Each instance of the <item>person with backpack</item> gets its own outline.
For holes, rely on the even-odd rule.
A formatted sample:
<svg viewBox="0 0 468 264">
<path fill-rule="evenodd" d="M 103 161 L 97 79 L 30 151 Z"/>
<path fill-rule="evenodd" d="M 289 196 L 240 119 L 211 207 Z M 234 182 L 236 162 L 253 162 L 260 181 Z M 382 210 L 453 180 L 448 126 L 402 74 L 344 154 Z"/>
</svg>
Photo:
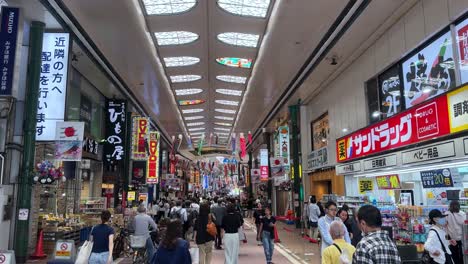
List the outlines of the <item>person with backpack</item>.
<svg viewBox="0 0 468 264">
<path fill-rule="evenodd" d="M 344 240 L 345 228 L 344 224 L 340 221 L 333 221 L 330 225 L 329 231 L 331 236 L 333 240 L 333 244 L 324 249 L 322 256 L 322 264 L 349 264 L 352 262 L 352 258 L 355 251 L 356 250 L 354 246 Z"/>
<path fill-rule="evenodd" d="M 195 241 L 199 249 L 199 264 L 210 264 L 212 258 L 213 240 L 214 242 L 217 233 L 216 229 L 216 225 L 214 223 L 214 216 L 210 212 L 210 206 L 208 202 L 203 202 L 200 207 L 199 215 L 195 221 L 194 228 L 194 233 Z"/>
<path fill-rule="evenodd" d="M 222 248 L 221 246 L 222 242 L 221 225 L 222 226 L 223 219 L 226 215 L 227 214 L 226 209 L 222 204 L 222 200 L 215 197 L 214 200 L 214 204 L 211 209 L 211 213 L 216 217 L 215 222 L 217 230 L 217 235 L 215 241 L 215 248 L 219 250 L 223 249 Z"/>
</svg>

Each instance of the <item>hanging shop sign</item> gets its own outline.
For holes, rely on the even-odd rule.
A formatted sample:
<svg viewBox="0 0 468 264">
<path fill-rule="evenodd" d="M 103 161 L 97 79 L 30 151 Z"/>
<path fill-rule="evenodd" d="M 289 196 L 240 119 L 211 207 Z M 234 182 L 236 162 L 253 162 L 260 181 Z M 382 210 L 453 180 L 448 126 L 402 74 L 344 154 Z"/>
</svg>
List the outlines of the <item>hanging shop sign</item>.
<svg viewBox="0 0 468 264">
<path fill-rule="evenodd" d="M 269 172 L 268 163 L 268 150 L 266 149 L 260 149 L 260 180 L 263 181 L 268 181 Z"/>
<path fill-rule="evenodd" d="M 132 184 L 135 185 L 140 185 L 145 184 L 146 170 L 146 162 L 144 161 L 135 161 L 133 162 L 132 171 Z"/>
<path fill-rule="evenodd" d="M 130 201 L 134 201 L 136 197 L 136 192 L 134 191 L 129 191 L 127 196 L 127 200 Z"/>
<path fill-rule="evenodd" d="M 424 147 L 418 148 L 411 150 L 402 152 L 402 164 L 404 165 L 408 164 L 412 164 L 429 161 L 442 159 L 447 158 L 452 158 L 456 156 L 455 151 L 455 144 L 453 140 L 442 143 L 432 144 Z"/>
<path fill-rule="evenodd" d="M 144 117 L 133 117 L 132 141 L 132 160 L 147 160 L 147 154 L 146 150 L 149 133 L 149 119 Z"/>
<path fill-rule="evenodd" d="M 99 151 L 99 145 L 98 141 L 88 137 L 84 137 L 83 144 L 83 151 L 90 154 L 98 155 Z"/>
<path fill-rule="evenodd" d="M 42 60 L 39 84 L 39 91 L 36 132 L 36 141 L 50 141 L 54 139 L 57 122 L 63 122 L 64 118 L 66 97 L 67 87 L 68 57 L 70 42 L 70 38 L 69 33 L 44 33 L 43 40 L 43 44 L 41 60 Z"/>
<path fill-rule="evenodd" d="M 289 127 L 287 126 L 283 126 L 278 128 L 279 134 L 280 152 L 280 156 L 285 160 L 283 161 L 286 172 L 289 172 L 290 166 L 290 150 L 289 131 Z"/>
<path fill-rule="evenodd" d="M 397 165 L 397 157 L 396 153 L 391 155 L 383 156 L 375 158 L 369 159 L 363 161 L 363 167 L 364 171 L 368 171 L 373 170 L 386 168 L 391 167 L 393 167 Z"/>
<path fill-rule="evenodd" d="M 358 183 L 359 187 L 359 192 L 360 194 L 364 194 L 368 192 L 372 192 L 374 188 L 373 183 L 374 185 L 374 182 L 372 178 L 360 178 Z"/>
<path fill-rule="evenodd" d="M 401 189 L 401 187 L 399 178 L 400 177 L 396 174 L 392 175 L 378 176 L 376 178 L 376 181 L 378 189 Z"/>
<path fill-rule="evenodd" d="M 124 158 L 125 152 L 124 148 L 125 144 L 126 130 L 126 100 L 107 100 L 106 103 L 106 141 L 104 147 L 104 160 L 107 165 L 122 164 Z"/>
<path fill-rule="evenodd" d="M 159 171 L 158 172 L 159 164 L 159 150 L 160 136 L 159 132 L 150 132 L 149 143 L 149 154 L 147 164 L 147 172 L 146 183 L 149 184 L 154 184 L 158 183 L 158 179 Z"/>
<path fill-rule="evenodd" d="M 308 155 L 307 160 L 307 170 L 310 171 L 324 167 L 328 166 L 328 152 L 327 147 L 323 147 L 323 148 L 313 151 Z"/>
<path fill-rule="evenodd" d="M 56 126 L 55 143 L 55 160 L 62 161 L 81 161 L 82 157 L 82 152 L 84 132 L 84 122 L 57 122 Z"/>
<path fill-rule="evenodd" d="M 448 102 L 449 113 L 450 129 L 451 133 L 459 132 L 464 130 L 468 130 L 468 84 L 462 88 L 451 92 L 447 94 Z"/>
<path fill-rule="evenodd" d="M 274 158 L 270 158 L 270 162 L 271 174 L 272 177 L 280 177 L 284 176 L 286 172 L 285 171 L 283 162 L 283 158 L 280 158 L 276 157 Z"/>
<path fill-rule="evenodd" d="M 345 174 L 350 174 L 358 172 L 362 171 L 361 170 L 361 163 L 359 162 L 354 162 L 352 163 L 345 164 L 341 165 L 336 165 L 336 172 L 338 175 Z"/>
<path fill-rule="evenodd" d="M 314 151 L 326 147 L 328 142 L 329 132 L 329 121 L 328 112 L 327 112 L 321 116 L 316 120 L 312 122 L 312 148 Z"/>
<path fill-rule="evenodd" d="M 380 101 L 380 110 L 386 118 L 394 115 L 398 113 L 402 110 L 401 95 L 401 90 L 402 80 L 400 77 L 400 64 L 395 64 L 395 65 L 378 76 Z"/>
<path fill-rule="evenodd" d="M 423 188 L 442 188 L 453 187 L 453 182 L 451 172 L 451 170 L 447 168 L 445 169 L 439 169 L 435 170 L 423 171 L 420 172 Z"/>
<path fill-rule="evenodd" d="M 466 18 L 466 19 L 457 24 L 455 27 L 457 38 L 458 45 L 457 45 L 459 57 L 459 65 L 461 81 L 463 83 L 468 83 L 468 18 Z"/>
<path fill-rule="evenodd" d="M 1 17 L 0 40 L 0 55 L 1 53 L 0 65 L 2 73 L 0 74 L 2 75 L 0 89 L 0 95 L 12 95 L 13 78 L 15 63 L 17 41 L 18 29 L 19 13 L 19 9 L 10 7 L 3 6 L 1 11 L 2 15 Z"/>
<path fill-rule="evenodd" d="M 425 46 L 415 51 L 409 58 L 402 62 L 402 68 L 404 79 L 403 85 L 406 108 L 410 108 L 427 100 L 455 88 L 456 84 L 453 50 L 452 45 L 451 32 L 447 29 L 442 35 Z"/>
</svg>

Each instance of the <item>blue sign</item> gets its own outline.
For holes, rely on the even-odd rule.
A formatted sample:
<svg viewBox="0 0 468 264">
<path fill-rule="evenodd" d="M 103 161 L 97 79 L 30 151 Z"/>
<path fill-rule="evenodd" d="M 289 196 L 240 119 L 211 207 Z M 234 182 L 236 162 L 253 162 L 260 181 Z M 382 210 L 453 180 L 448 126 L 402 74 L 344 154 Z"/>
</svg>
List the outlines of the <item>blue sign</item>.
<svg viewBox="0 0 468 264">
<path fill-rule="evenodd" d="M 451 173 L 450 169 L 446 168 L 447 169 L 442 169 L 426 171 L 420 171 L 423 188 L 440 188 L 453 187 L 453 182 Z"/>
<path fill-rule="evenodd" d="M 208 175 L 204 175 L 203 178 L 203 189 L 207 189 L 209 186 L 209 180 Z"/>
<path fill-rule="evenodd" d="M 19 9 L 17 8 L 5 7 L 4 5 L 1 12 L 0 44 L 0 68 L 1 74 L 0 91 L 0 95 L 11 95 L 12 93 L 13 77 L 15 61 L 17 41 L 18 26 L 19 14 Z"/>
</svg>

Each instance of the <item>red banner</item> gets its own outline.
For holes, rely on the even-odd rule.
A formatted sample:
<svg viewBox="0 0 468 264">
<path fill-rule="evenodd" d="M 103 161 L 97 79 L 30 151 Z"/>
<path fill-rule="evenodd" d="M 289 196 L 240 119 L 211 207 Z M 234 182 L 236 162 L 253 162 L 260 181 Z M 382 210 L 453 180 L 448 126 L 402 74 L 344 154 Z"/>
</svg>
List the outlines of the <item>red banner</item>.
<svg viewBox="0 0 468 264">
<path fill-rule="evenodd" d="M 419 106 L 413 107 L 403 112 L 346 136 L 336 140 L 337 162 L 343 162 L 390 150 L 392 150 L 438 137 L 444 136 L 450 134 L 450 128 L 447 99 L 447 95 L 442 95 Z"/>
</svg>

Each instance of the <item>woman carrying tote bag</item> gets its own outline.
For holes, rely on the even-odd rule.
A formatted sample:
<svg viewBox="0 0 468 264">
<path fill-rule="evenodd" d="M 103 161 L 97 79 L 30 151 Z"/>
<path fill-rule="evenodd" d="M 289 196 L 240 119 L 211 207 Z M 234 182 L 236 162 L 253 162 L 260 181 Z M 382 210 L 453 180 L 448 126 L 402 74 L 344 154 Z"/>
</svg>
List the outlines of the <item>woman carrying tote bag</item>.
<svg viewBox="0 0 468 264">
<path fill-rule="evenodd" d="M 114 232 L 113 228 L 106 224 L 109 220 L 111 216 L 110 212 L 108 210 L 104 210 L 101 214 L 101 224 L 94 227 L 91 232 L 91 240 L 93 243 L 91 254 L 89 258 L 89 264 L 111 264 L 113 259 L 112 258 L 113 244 L 114 236 Z"/>
</svg>

